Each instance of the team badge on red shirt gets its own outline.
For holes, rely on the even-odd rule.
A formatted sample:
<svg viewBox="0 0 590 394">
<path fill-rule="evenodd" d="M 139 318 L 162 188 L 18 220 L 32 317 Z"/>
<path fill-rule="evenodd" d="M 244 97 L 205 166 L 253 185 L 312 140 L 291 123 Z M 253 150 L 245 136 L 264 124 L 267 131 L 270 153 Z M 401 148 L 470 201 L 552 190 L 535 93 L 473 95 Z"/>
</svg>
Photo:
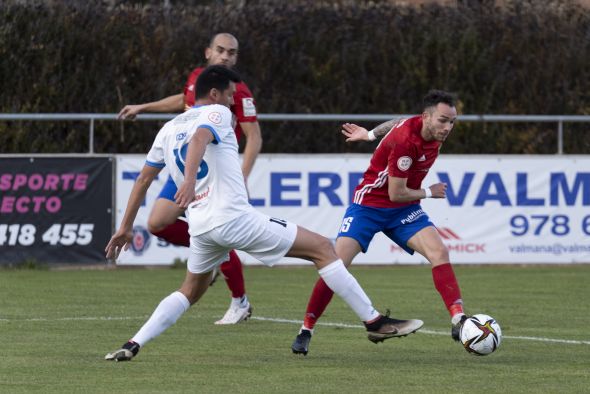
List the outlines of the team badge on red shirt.
<svg viewBox="0 0 590 394">
<path fill-rule="evenodd" d="M 403 171 L 407 171 L 410 167 L 412 164 L 412 159 L 408 156 L 403 156 L 398 159 L 397 164 L 399 170 Z"/>
</svg>

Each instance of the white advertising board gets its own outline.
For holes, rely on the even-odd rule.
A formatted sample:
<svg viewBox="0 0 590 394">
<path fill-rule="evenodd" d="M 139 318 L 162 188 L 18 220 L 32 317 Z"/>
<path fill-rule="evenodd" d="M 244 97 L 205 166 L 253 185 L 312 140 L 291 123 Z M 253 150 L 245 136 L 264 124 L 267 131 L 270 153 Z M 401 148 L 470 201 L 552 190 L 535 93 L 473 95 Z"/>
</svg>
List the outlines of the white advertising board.
<svg viewBox="0 0 590 394">
<path fill-rule="evenodd" d="M 428 199 L 422 201 L 422 206 L 438 229 L 450 252 L 451 261 L 457 263 L 590 263 L 590 156 L 497 156 L 441 155 L 424 181 L 423 186 L 438 182 L 448 183 L 447 199 Z M 292 221 L 330 238 L 335 237 L 355 186 L 369 163 L 370 155 L 349 155 L 260 155 L 248 182 L 251 201 L 256 208 L 274 217 Z M 172 246 L 151 236 L 145 230 L 148 246 L 122 254 L 119 264 L 169 264 L 176 258 L 186 258 L 188 252 L 186 248 Z M 382 234 L 377 234 L 366 254 L 360 254 L 354 262 L 362 264 L 414 264 L 427 262 L 421 255 L 408 255 Z M 119 224 L 133 183 L 133 173 L 137 173 L 143 164 L 145 157 L 124 155 L 117 160 L 117 224 Z M 145 205 L 140 210 L 136 225 L 145 229 L 149 211 L 167 175 L 161 173 L 157 184 L 152 185 Z M 258 263 L 253 258 L 241 253 L 245 263 Z M 281 264 L 301 263 L 301 260 L 286 259 Z"/>
</svg>

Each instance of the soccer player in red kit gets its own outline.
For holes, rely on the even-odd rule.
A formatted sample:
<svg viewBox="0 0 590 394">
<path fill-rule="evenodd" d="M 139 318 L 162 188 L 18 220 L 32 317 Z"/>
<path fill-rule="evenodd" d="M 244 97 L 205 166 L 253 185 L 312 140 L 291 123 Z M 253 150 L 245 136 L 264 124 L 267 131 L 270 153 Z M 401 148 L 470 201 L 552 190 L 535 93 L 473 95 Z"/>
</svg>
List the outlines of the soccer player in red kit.
<svg viewBox="0 0 590 394">
<path fill-rule="evenodd" d="M 242 170 L 246 183 L 262 145 L 262 139 L 259 125 L 257 120 L 255 102 L 252 94 L 245 82 L 238 82 L 236 86 L 236 91 L 233 97 L 235 102 L 230 108 L 237 122 L 234 129 L 238 142 L 243 134 L 247 138 L 243 153 Z M 188 224 L 182 216 L 184 211 L 174 202 L 174 196 L 177 190 L 173 180 L 169 177 L 153 207 L 148 220 L 148 228 L 151 233 L 176 245 L 189 246 Z M 215 324 L 235 324 L 248 318 L 251 314 L 251 307 L 246 294 L 245 286 L 241 262 L 235 251 L 231 251 L 229 260 L 221 265 L 220 269 L 232 294 L 232 300 L 229 308 L 222 319 L 218 320 Z M 158 101 L 135 105 L 128 105 L 123 108 L 118 115 L 119 119 L 134 119 L 137 114 L 145 112 L 178 112 L 190 109 L 195 103 L 195 82 L 205 67 L 197 67 L 189 76 L 183 93 L 167 97 Z M 219 33 L 214 36 L 205 51 L 207 65 L 221 65 L 231 69 L 236 65 L 238 53 L 238 41 L 234 36 L 228 33 Z"/>
<path fill-rule="evenodd" d="M 348 267 L 358 253 L 366 251 L 374 235 L 380 231 L 410 254 L 416 251 L 426 257 L 431 264 L 433 281 L 451 317 L 453 339 L 459 340 L 459 329 L 465 318 L 460 290 L 451 265 L 448 251 L 436 229 L 420 205 L 420 200 L 426 198 L 446 198 L 447 184 L 437 183 L 425 188 L 421 188 L 422 181 L 438 156 L 440 147 L 452 130 L 457 116 L 455 97 L 447 92 L 432 90 L 423 98 L 423 114 L 406 119 L 389 121 L 370 131 L 353 124 L 343 124 L 343 133 L 348 137 L 346 141 L 373 140 L 378 136 L 386 134 L 377 147 L 360 184 L 356 187 L 352 203 L 345 213 L 336 242 L 336 252 Z M 320 278 L 316 283 L 309 301 L 303 324 L 292 346 L 292 352 L 307 355 L 309 345 L 315 324 L 329 303 L 333 294 Z"/>
</svg>

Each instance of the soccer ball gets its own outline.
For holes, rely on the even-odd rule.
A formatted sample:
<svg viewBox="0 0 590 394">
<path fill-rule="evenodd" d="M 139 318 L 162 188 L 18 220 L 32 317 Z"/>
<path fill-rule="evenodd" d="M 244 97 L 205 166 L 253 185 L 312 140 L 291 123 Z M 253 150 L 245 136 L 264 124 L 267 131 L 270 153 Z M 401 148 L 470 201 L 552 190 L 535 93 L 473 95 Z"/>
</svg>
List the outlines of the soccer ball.
<svg viewBox="0 0 590 394">
<path fill-rule="evenodd" d="M 477 314 L 466 319 L 463 324 L 460 333 L 461 342 L 466 350 L 470 353 L 477 355 L 487 355 L 493 352 L 500 346 L 502 335 L 500 326 L 493 317 L 483 314 Z"/>
</svg>

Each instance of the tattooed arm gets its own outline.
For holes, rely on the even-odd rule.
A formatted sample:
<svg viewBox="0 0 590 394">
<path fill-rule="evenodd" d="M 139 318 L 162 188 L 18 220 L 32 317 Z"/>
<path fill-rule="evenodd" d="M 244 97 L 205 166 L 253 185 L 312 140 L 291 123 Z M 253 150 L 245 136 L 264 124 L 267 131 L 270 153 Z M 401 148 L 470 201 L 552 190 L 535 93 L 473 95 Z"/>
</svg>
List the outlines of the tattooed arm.
<svg viewBox="0 0 590 394">
<path fill-rule="evenodd" d="M 395 118 L 380 124 L 370 131 L 362 127 L 355 124 L 348 123 L 342 124 L 342 133 L 347 137 L 346 142 L 361 141 L 373 141 L 378 138 L 381 138 L 387 134 L 402 118 Z"/>
</svg>

